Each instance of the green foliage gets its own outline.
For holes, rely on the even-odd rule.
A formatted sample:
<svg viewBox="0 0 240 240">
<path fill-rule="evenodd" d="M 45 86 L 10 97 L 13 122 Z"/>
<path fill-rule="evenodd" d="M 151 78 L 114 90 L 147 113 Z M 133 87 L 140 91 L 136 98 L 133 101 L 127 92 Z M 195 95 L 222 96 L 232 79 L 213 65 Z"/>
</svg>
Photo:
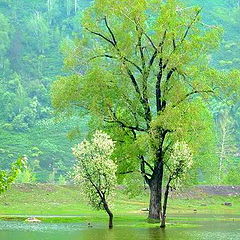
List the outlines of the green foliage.
<svg viewBox="0 0 240 240">
<path fill-rule="evenodd" d="M 7 17 L 0 13 L 0 26 L 1 24 L 0 37 L 1 41 L 0 45 L 1 67 L 2 69 L 4 59 L 2 59 L 2 55 L 3 57 L 6 53 L 10 45 L 10 38 L 11 28 L 9 23 Z"/>
<path fill-rule="evenodd" d="M 34 172 L 29 168 L 25 169 L 23 171 L 19 171 L 19 173 L 15 181 L 17 183 L 35 183 L 36 181 L 36 177 Z"/>
<path fill-rule="evenodd" d="M 232 160 L 225 170 L 225 172 L 223 178 L 221 179 L 223 184 L 232 185 L 240 185 L 239 169 L 240 167 L 239 161 L 236 161 L 236 159 L 229 159 Z"/>
<path fill-rule="evenodd" d="M 53 172 L 49 173 L 48 182 L 52 184 L 54 184 L 56 180 L 56 172 L 55 171 L 51 171 Z"/>
<path fill-rule="evenodd" d="M 59 185 L 66 185 L 67 181 L 65 176 L 61 175 L 60 175 L 57 182 Z"/>
<path fill-rule="evenodd" d="M 60 174 L 64 174 L 68 172 L 70 167 L 73 165 L 74 161 L 69 144 L 70 143 L 74 144 L 78 140 L 71 140 L 71 143 L 66 137 L 67 133 L 75 126 L 79 125 L 79 129 L 84 136 L 85 132 L 85 125 L 86 125 L 83 121 L 79 122 L 76 119 L 72 121 L 72 124 L 68 125 L 69 121 L 65 121 L 61 123 L 52 120 L 52 121 L 43 122 L 25 132 L 21 132 L 21 133 L 13 131 L 10 132 L 2 129 L 0 129 L 0 134 L 2 146 L 0 152 L 0 156 L 2 160 L 2 166 L 6 169 L 9 165 L 9 163 L 14 162 L 14 156 L 18 154 L 27 155 L 29 167 L 36 173 L 36 180 L 42 182 L 48 182 L 48 175 L 52 172 L 53 168 L 57 169 L 56 177 L 58 178 Z"/>
<path fill-rule="evenodd" d="M 121 185 L 122 183 L 124 189 L 123 190 L 125 195 L 126 195 L 130 198 L 135 198 L 133 197 L 144 195 L 147 188 L 147 186 L 143 180 L 142 176 L 141 176 L 140 172 L 133 172 L 135 173 L 127 174 L 126 175 L 121 182 Z"/>
<path fill-rule="evenodd" d="M 48 46 L 50 39 L 49 40 L 50 35 L 49 34 L 50 28 L 49 28 L 47 20 L 44 18 L 40 12 L 36 12 L 31 18 L 28 24 L 29 31 L 33 37 L 34 38 L 34 42 L 36 45 L 36 49 L 38 50 L 39 54 L 43 54 L 45 51 L 50 46 Z"/>
<path fill-rule="evenodd" d="M 30 165 L 37 159 L 40 166 L 36 171 L 36 176 L 38 181 L 47 181 L 49 174 L 56 163 L 62 162 L 62 169 L 58 169 L 57 178 L 62 174 L 66 173 L 73 160 L 70 149 L 67 148 L 68 143 L 65 138 L 68 131 L 72 127 L 66 128 L 62 125 L 54 123 L 50 100 L 49 88 L 56 75 L 61 74 L 62 62 L 62 57 L 59 51 L 59 45 L 66 37 L 70 38 L 74 32 L 78 29 L 77 11 L 82 10 L 85 6 L 89 4 L 89 0 L 78 1 L 76 7 L 73 1 L 68 1 L 67 6 L 65 1 L 55 0 L 48 1 L 44 0 L 35 1 L 23 0 L 15 1 L 0 0 L 0 107 L 1 111 L 0 122 L 0 136 L 2 147 L 6 152 L 1 154 L 3 161 L 2 168 L 7 168 L 10 163 L 14 161 L 13 157 L 9 155 L 10 153 L 23 154 L 28 154 Z M 38 157 L 32 156 L 31 147 L 38 147 L 42 154 Z M 84 132 L 83 127 L 79 128 Z M 70 125 L 74 125 L 73 121 Z"/>
<path fill-rule="evenodd" d="M 12 164 L 10 169 L 8 170 L 0 170 L 0 193 L 2 193 L 7 190 L 10 185 L 11 184 L 12 184 L 21 170 L 22 169 L 24 168 L 26 162 L 26 158 L 24 157 L 22 157 L 17 160 L 17 161 Z"/>
</svg>

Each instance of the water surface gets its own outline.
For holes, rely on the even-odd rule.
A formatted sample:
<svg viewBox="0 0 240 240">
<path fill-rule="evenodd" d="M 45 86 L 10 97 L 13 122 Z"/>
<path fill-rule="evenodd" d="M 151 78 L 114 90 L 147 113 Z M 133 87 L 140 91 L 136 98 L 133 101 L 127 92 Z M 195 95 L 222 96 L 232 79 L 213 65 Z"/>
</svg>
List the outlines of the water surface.
<svg viewBox="0 0 240 240">
<path fill-rule="evenodd" d="M 88 228 L 86 224 L 72 223 L 60 223 L 56 224 L 48 223 L 30 223 L 11 221 L 0 221 L 0 239 L 7 240 L 77 240 L 145 240 L 147 239 L 152 240 L 158 239 L 163 240 L 218 240 L 222 239 L 227 240 L 235 240 L 240 239 L 240 225 L 239 216 L 212 216 L 211 218 L 208 216 L 186 216 L 179 216 L 178 219 L 184 226 L 179 225 L 170 225 L 164 231 L 153 225 L 149 225 L 149 227 L 138 227 L 128 226 L 127 223 L 116 224 L 115 228 L 111 230 L 107 229 L 106 225 L 97 224 L 92 227 L 94 228 Z"/>
</svg>

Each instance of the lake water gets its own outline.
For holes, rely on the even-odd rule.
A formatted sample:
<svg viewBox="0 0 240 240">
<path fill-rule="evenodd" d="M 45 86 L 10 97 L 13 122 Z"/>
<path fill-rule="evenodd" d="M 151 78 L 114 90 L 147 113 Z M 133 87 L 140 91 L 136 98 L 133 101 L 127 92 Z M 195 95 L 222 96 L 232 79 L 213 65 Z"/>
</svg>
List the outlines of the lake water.
<svg viewBox="0 0 240 240">
<path fill-rule="evenodd" d="M 206 218 L 199 218 L 195 217 L 192 221 L 181 219 L 181 223 L 193 224 L 190 227 L 170 226 L 163 230 L 150 224 L 148 228 L 140 227 L 129 227 L 125 224 L 116 224 L 115 228 L 111 230 L 107 230 L 106 225 L 97 225 L 92 228 L 88 228 L 86 224 L 68 223 L 55 224 L 47 223 L 30 223 L 10 221 L 0 221 L 0 239 L 3 240 L 149 240 L 203 240 L 236 240 L 240 239 L 240 223 L 239 218 L 228 216 L 227 219 L 223 216 L 223 217 L 214 221 L 214 217 L 210 219 Z M 189 219 L 189 215 L 187 219 Z"/>
</svg>

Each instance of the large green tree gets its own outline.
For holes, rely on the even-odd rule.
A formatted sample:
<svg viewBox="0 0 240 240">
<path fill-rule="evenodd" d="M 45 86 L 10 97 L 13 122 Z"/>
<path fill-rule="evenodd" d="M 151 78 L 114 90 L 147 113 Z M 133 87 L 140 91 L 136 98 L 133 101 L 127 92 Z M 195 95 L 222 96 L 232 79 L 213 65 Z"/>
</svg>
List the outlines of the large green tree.
<svg viewBox="0 0 240 240">
<path fill-rule="evenodd" d="M 81 37 L 65 49 L 65 63 L 70 72 L 69 76 L 65 76 L 58 79 L 53 86 L 53 103 L 57 110 L 69 113 L 79 109 L 101 121 L 95 121 L 94 126 L 105 128 L 117 142 L 116 154 L 118 158 L 119 169 L 123 169 L 127 172 L 133 172 L 139 169 L 150 189 L 150 195 L 149 218 L 158 220 L 162 212 L 162 196 L 164 175 L 169 175 L 168 162 L 174 145 L 178 140 L 187 142 L 193 153 L 205 153 L 208 149 L 207 140 L 211 134 L 211 126 L 212 118 L 207 106 L 210 97 L 218 94 L 221 88 L 228 83 L 223 81 L 229 73 L 221 73 L 209 66 L 209 53 L 218 46 L 221 30 L 214 26 L 205 25 L 200 18 L 201 9 L 197 7 L 185 7 L 180 1 L 132 0 L 115 1 L 111 0 L 95 0 L 91 7 L 87 9 L 82 20 L 83 30 Z"/>
</svg>

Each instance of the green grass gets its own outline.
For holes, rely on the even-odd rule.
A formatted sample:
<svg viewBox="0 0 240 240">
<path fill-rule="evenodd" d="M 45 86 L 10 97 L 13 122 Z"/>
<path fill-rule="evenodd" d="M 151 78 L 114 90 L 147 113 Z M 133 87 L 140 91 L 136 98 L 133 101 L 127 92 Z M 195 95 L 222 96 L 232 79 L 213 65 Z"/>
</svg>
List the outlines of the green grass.
<svg viewBox="0 0 240 240">
<path fill-rule="evenodd" d="M 59 186 L 47 184 L 23 184 L 12 186 L 10 190 L 4 194 L 0 196 L 0 220 L 17 220 L 24 221 L 28 216 L 43 215 L 43 217 L 38 217 L 41 221 L 54 223 L 61 222 L 98 223 L 107 222 L 107 216 L 104 212 L 94 210 L 88 206 L 83 196 L 79 187 L 75 186 Z M 239 213 L 240 205 L 239 197 L 228 197 L 218 196 L 202 195 L 195 198 L 171 198 L 169 202 L 168 217 L 169 226 L 180 227 L 195 227 L 194 220 L 227 220 L 231 221 L 232 217 L 226 218 L 220 216 L 229 214 L 233 215 Z M 147 222 L 147 213 L 140 210 L 148 206 L 148 194 L 145 193 L 141 196 L 130 200 L 124 192 L 119 190 L 117 194 L 113 209 L 115 220 L 119 226 L 127 224 L 130 228 L 137 226 L 141 227 L 150 226 Z M 225 206 L 221 204 L 225 202 L 231 202 L 233 206 Z M 185 224 L 191 219 L 191 224 Z M 158 226 L 158 224 L 151 224 L 151 226 Z M 211 214 L 214 218 L 209 217 Z"/>
</svg>

